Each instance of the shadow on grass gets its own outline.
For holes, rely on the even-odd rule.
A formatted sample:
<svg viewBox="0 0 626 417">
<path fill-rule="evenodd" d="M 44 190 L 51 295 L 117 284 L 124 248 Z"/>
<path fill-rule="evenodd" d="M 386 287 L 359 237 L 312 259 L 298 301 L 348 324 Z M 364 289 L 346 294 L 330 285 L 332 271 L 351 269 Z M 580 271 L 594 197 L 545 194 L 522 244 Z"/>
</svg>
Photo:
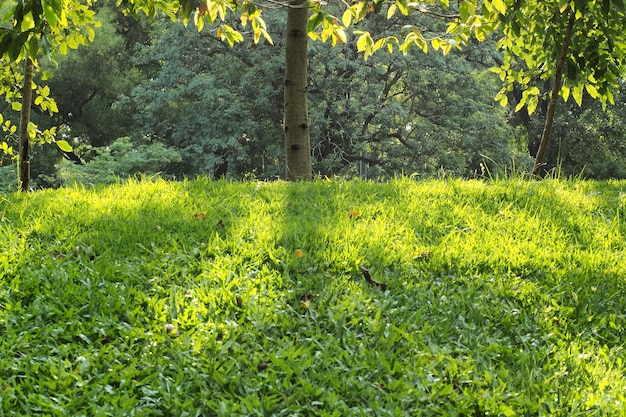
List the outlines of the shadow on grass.
<svg viewBox="0 0 626 417">
<path fill-rule="evenodd" d="M 507 185 L 486 183 L 397 181 L 386 184 L 335 181 L 307 183 L 238 184 L 197 180 L 184 183 L 135 183 L 98 190 L 64 190 L 20 197 L 3 210 L 19 236 L 17 267 L 1 276 L 0 331 L 4 336 L 0 361 L 4 411 L 54 413 L 55 408 L 122 415 L 134 412 L 177 415 L 193 410 L 210 415 L 290 415 L 365 415 L 375 413 L 406 415 L 546 414 L 568 415 L 587 406 L 610 412 L 624 382 L 619 361 L 624 325 L 623 249 L 616 243 L 623 235 L 621 185 L 586 185 L 582 191 L 567 183 Z M 388 283 L 386 292 L 367 283 L 357 267 L 368 267 L 376 279 Z M 592 404 L 591 395 L 600 391 L 607 399 Z M 610 245 L 594 241 L 607 235 Z"/>
</svg>

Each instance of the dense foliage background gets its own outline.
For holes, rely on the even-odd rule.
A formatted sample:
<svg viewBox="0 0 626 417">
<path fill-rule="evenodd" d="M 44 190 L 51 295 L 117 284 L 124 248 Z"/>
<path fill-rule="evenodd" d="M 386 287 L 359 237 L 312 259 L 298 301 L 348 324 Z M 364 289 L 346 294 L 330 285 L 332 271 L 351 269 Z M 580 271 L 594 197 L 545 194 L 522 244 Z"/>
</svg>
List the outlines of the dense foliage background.
<svg viewBox="0 0 626 417">
<path fill-rule="evenodd" d="M 52 146 L 39 146 L 34 149 L 32 169 L 36 187 L 56 187 L 68 183 L 110 183 L 121 177 L 142 173 L 177 178 L 207 175 L 216 177 L 274 179 L 284 172 L 282 132 L 284 10 L 267 10 L 266 16 L 275 45 L 243 43 L 232 48 L 209 33 L 164 20 L 151 23 L 126 17 L 105 2 L 97 14 L 100 22 L 95 42 L 59 58 L 48 70 L 52 77 L 46 81 L 59 107 L 58 115 L 37 114 L 33 117 L 41 129 L 56 125 L 83 162 L 82 166 L 63 159 L 60 151 Z M 537 113 L 513 112 L 522 92 L 510 91 L 507 108 L 493 101 L 502 83 L 489 69 L 502 61 L 492 42 L 475 43 L 445 56 L 438 52 L 426 54 L 414 49 L 408 55 L 379 53 L 364 61 L 353 41 L 333 47 L 313 41 L 309 49 L 309 104 L 314 170 L 318 175 L 383 179 L 405 174 L 473 177 L 527 169 L 535 155 L 548 102 L 540 102 Z M 626 177 L 624 134 L 620 124 L 624 117 L 624 95 L 616 94 L 616 105 L 604 109 L 592 100 L 583 100 L 583 107 L 561 102 L 548 155 L 549 166 L 566 175 L 581 175 L 597 179 Z M 363 22 L 363 28 L 380 33 L 393 29 L 383 15 L 373 14 Z M 0 169 L 0 189 L 12 188 L 15 168 L 6 156 Z M 445 29 L 444 22 L 423 16 L 418 24 L 427 32 L 438 33 Z"/>
</svg>

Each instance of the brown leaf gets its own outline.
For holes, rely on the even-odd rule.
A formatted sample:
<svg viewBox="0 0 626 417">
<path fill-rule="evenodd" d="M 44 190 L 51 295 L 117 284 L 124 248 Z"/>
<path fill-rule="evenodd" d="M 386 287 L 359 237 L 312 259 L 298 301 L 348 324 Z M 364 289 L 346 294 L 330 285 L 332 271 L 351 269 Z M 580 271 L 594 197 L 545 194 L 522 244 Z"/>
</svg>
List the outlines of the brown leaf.
<svg viewBox="0 0 626 417">
<path fill-rule="evenodd" d="M 360 214 L 357 210 L 353 209 L 348 211 L 348 216 L 352 218 L 359 218 L 360 216 Z"/>
</svg>

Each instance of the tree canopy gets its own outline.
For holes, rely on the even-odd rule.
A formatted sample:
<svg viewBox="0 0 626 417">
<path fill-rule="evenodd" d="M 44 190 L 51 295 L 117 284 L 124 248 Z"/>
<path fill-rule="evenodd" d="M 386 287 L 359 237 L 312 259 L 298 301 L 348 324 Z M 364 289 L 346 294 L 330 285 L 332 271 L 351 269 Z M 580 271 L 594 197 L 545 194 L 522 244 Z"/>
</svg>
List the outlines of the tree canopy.
<svg viewBox="0 0 626 417">
<path fill-rule="evenodd" d="M 264 11 L 273 8 L 307 9 L 307 31 L 310 38 L 335 45 L 354 41 L 357 49 L 368 60 L 379 49 L 408 54 L 414 48 L 424 51 L 439 50 L 446 54 L 471 42 L 498 38 L 497 47 L 504 57 L 493 69 L 504 84 L 495 99 L 505 107 L 514 92 L 520 92 L 515 110 L 533 113 L 541 102 L 551 99 L 537 159 L 539 164 L 551 129 L 557 94 L 566 101 L 571 97 L 580 106 L 584 96 L 601 101 L 603 106 L 614 101 L 614 92 L 623 76 L 626 41 L 622 28 L 625 18 L 624 0 L 495 0 L 450 2 L 446 0 L 409 2 L 404 0 L 347 1 L 337 5 L 318 1 L 303 2 L 235 0 L 117 0 L 116 7 L 132 15 L 144 14 L 151 18 L 161 14 L 189 25 L 191 21 L 199 31 L 209 27 L 216 38 L 232 46 L 244 39 L 244 34 L 251 29 L 253 43 L 274 42 L 264 18 Z M 2 75 L 1 92 L 15 111 L 20 108 L 20 78 L 12 63 L 29 56 L 38 68 L 37 58 L 42 55 L 51 58 L 92 41 L 98 24 L 94 19 L 94 2 L 73 0 L 27 0 L 4 2 L 0 9 L 0 55 L 6 65 Z M 55 112 L 56 105 L 47 86 L 34 85 L 34 104 L 46 111 Z M 355 24 L 379 15 L 397 24 L 375 28 Z M 437 30 L 420 24 L 419 16 L 443 22 Z M 8 134 L 15 134 L 15 126 L 0 113 L 3 130 Z M 38 136 L 49 142 L 56 140 L 56 133 L 53 129 Z M 37 137 L 38 130 L 34 124 L 28 124 L 30 139 Z M 6 140 L 0 144 L 4 153 L 10 153 L 11 149 Z M 63 140 L 57 140 L 60 147 L 69 147 Z M 544 88 L 547 83 L 553 83 L 550 90 Z"/>
</svg>

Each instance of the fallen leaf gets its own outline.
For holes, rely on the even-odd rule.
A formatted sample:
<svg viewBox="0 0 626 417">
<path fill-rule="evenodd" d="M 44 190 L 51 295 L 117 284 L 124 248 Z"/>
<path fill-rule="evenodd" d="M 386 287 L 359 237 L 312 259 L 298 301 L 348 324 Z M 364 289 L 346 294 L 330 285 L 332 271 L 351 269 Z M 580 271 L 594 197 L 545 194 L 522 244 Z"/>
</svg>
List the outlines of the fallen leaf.
<svg viewBox="0 0 626 417">
<path fill-rule="evenodd" d="M 357 218 L 360 217 L 360 213 L 356 210 L 353 209 L 348 211 L 348 216 L 353 218 Z"/>
<path fill-rule="evenodd" d="M 301 305 L 303 309 L 308 310 L 311 308 L 311 303 L 316 297 L 315 295 L 307 293 L 306 293 L 301 296 L 300 302 L 301 300 Z"/>
<path fill-rule="evenodd" d="M 294 249 L 294 257 L 297 258 L 301 258 L 303 257 L 305 253 L 304 251 L 300 249 L 296 249 L 295 251 Z"/>
<path fill-rule="evenodd" d="M 193 214 L 193 217 L 194 219 L 203 220 L 207 217 L 206 216 L 204 213 L 201 212 Z"/>
</svg>

